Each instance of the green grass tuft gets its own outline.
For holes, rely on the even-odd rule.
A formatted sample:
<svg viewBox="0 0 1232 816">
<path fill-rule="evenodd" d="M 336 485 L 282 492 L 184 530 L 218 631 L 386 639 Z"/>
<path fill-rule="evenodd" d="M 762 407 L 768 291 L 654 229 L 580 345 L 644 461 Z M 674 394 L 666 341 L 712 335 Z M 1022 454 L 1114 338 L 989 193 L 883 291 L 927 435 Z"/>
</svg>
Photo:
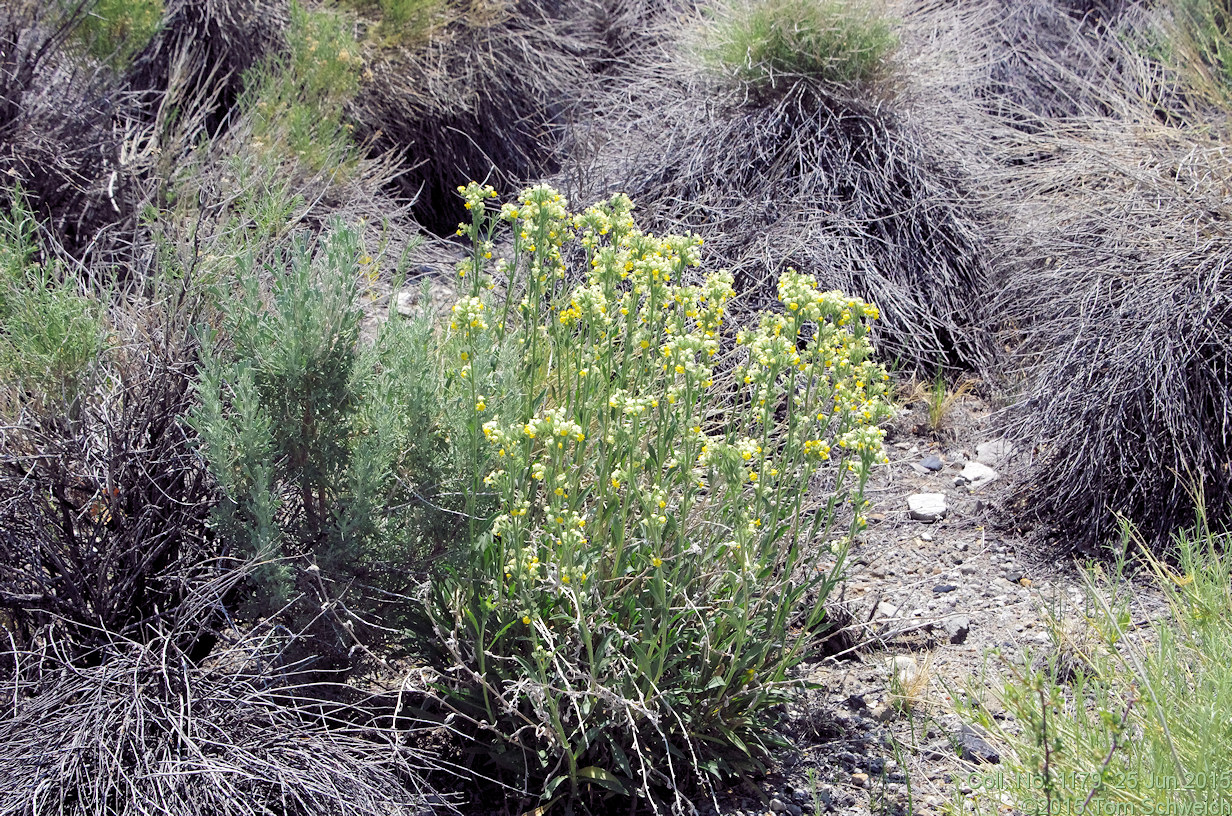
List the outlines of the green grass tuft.
<svg viewBox="0 0 1232 816">
<path fill-rule="evenodd" d="M 1143 592 L 1129 581 L 1124 560 L 1107 576 L 1095 569 L 1088 573 L 1088 611 L 1079 631 L 1057 627 L 1057 654 L 1041 666 L 1010 666 L 1010 678 L 998 692 L 1002 704 L 1020 728 L 1010 730 L 984 714 L 981 719 L 1009 748 L 1003 754 L 1003 774 L 975 775 L 1011 797 L 1022 812 L 1109 813 L 1227 812 L 1232 805 L 1232 778 L 1225 758 L 1232 747 L 1232 632 L 1232 596 L 1226 552 L 1231 539 L 1201 529 L 1200 533 L 1178 536 L 1172 564 L 1158 558 L 1130 531 L 1125 540 L 1145 554 L 1139 564 L 1165 600 L 1164 615 L 1153 615 L 1134 605 Z"/>
<path fill-rule="evenodd" d="M 715 26 L 703 51 L 705 58 L 721 72 L 759 88 L 772 87 L 783 77 L 807 77 L 838 87 L 875 84 L 887 80 L 892 72 L 891 58 L 899 42 L 891 23 L 865 3 L 848 0 L 757 0 L 751 3 L 733 6 Z"/>
<path fill-rule="evenodd" d="M 131 58 L 145 47 L 158 30 L 161 23 L 164 7 L 163 0 L 97 0 L 82 18 L 75 35 L 91 55 L 119 70 L 127 67 Z M 62 1 L 70 12 L 78 7 L 81 3 Z"/>
<path fill-rule="evenodd" d="M 0 212 L 0 386 L 4 386 L 0 406 L 15 397 L 17 405 L 72 405 L 85 381 L 89 370 L 104 346 L 105 330 L 98 303 L 78 292 L 72 279 L 63 280 L 57 264 L 39 261 L 35 219 L 18 200 L 7 213 Z"/>
<path fill-rule="evenodd" d="M 445 20 L 449 7 L 448 0 L 344 0 L 344 4 L 365 15 L 374 15 L 379 19 L 374 32 L 378 41 L 383 44 L 413 46 L 422 44 L 428 40 L 433 30 Z"/>
</svg>

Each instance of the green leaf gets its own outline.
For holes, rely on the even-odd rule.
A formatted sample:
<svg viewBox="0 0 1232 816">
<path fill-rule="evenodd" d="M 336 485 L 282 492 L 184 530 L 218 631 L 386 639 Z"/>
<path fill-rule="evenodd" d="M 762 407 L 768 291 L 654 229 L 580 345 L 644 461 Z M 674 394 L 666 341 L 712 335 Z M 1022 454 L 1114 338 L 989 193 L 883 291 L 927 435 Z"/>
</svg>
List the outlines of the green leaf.
<svg viewBox="0 0 1232 816">
<path fill-rule="evenodd" d="M 624 786 L 617 777 L 606 770 L 597 766 L 590 766 L 578 770 L 578 778 L 588 780 L 616 793 L 627 796 L 628 792 Z"/>
</svg>

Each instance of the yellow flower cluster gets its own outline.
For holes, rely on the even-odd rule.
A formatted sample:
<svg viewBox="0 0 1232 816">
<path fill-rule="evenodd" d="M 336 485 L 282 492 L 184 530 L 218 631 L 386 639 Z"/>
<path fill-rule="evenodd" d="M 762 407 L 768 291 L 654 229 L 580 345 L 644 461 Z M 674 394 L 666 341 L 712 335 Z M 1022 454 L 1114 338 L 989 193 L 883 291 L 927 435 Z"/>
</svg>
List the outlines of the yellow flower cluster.
<svg viewBox="0 0 1232 816">
<path fill-rule="evenodd" d="M 484 318 L 485 305 L 479 297 L 462 297 L 452 308 L 452 316 L 450 324 L 450 328 L 455 331 L 460 330 L 464 332 L 477 332 L 487 329 L 488 325 Z"/>
<path fill-rule="evenodd" d="M 813 457 L 822 460 L 828 459 L 832 448 L 822 440 L 806 440 L 803 446 L 803 450 L 806 456 Z"/>
<path fill-rule="evenodd" d="M 456 189 L 463 198 L 465 208 L 470 211 L 483 208 L 484 204 L 487 200 L 496 198 L 497 194 L 493 186 L 481 185 L 473 181 Z"/>
<path fill-rule="evenodd" d="M 520 550 L 505 564 L 504 571 L 506 579 L 521 582 L 532 582 L 540 577 L 542 565 L 538 556 L 527 550 Z"/>
<path fill-rule="evenodd" d="M 505 221 L 514 233 L 513 257 L 492 263 L 510 282 L 514 298 L 474 354 L 504 343 L 520 364 L 526 392 L 509 390 L 492 376 L 472 384 L 474 420 L 495 457 L 485 483 L 503 505 L 491 530 L 501 543 L 507 574 L 552 597 L 566 585 L 593 592 L 651 568 L 676 570 L 698 558 L 731 558 L 731 580 L 747 580 L 791 513 L 783 504 L 796 501 L 819 469 L 842 474 L 849 463 L 862 481 L 871 465 L 885 458 L 877 423 L 889 415 L 885 370 L 873 361 L 867 323 L 878 314 L 874 306 L 836 292 L 820 291 L 814 278 L 789 270 L 778 283 L 781 307 L 738 335 L 734 391 L 716 373 L 717 362 L 724 359 L 724 324 L 735 290 L 730 273 L 698 273 L 703 242 L 694 235 L 654 237 L 636 229 L 632 202 L 622 195 L 571 216 L 561 194 L 541 185 L 527 190 L 475 230 L 476 250 L 463 272 L 478 277 L 488 259 L 492 222 Z M 458 300 L 451 323 L 458 332 L 487 330 L 483 292 Z M 573 282 L 565 274 L 563 246 L 575 240 L 586 255 L 585 279 Z M 475 208 L 492 197 L 485 188 L 474 187 L 467 199 Z M 710 516 L 698 526 L 699 506 Z"/>
<path fill-rule="evenodd" d="M 889 462 L 884 452 L 884 430 L 877 427 L 861 425 L 848 431 L 841 436 L 838 441 L 839 446 L 874 461 L 881 463 Z"/>
<path fill-rule="evenodd" d="M 523 427 L 523 433 L 532 440 L 538 438 L 547 443 L 555 442 L 559 447 L 563 447 L 563 442 L 572 439 L 580 443 L 585 440 L 585 435 L 580 425 L 568 417 L 566 409 L 562 408 L 548 409 L 541 417 L 530 419 Z"/>
</svg>

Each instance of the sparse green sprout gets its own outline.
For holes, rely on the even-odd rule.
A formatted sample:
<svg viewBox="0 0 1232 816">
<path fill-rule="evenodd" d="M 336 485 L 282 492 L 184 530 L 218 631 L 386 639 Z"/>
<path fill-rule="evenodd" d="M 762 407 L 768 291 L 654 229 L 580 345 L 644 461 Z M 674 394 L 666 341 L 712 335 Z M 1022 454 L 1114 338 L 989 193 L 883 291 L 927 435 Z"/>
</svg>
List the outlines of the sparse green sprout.
<svg viewBox="0 0 1232 816">
<path fill-rule="evenodd" d="M 941 430 L 951 409 L 972 387 L 972 380 L 964 379 L 951 388 L 943 375 L 939 373 L 933 382 L 928 388 L 927 394 L 928 426 L 931 431 L 935 433 Z"/>
<path fill-rule="evenodd" d="M 1221 813 L 1232 809 L 1232 777 L 1225 758 L 1232 747 L 1232 673 L 1227 656 L 1232 650 L 1232 593 L 1227 565 L 1228 536 L 1200 530 L 1178 537 L 1172 563 L 1156 557 L 1128 527 L 1125 534 L 1166 603 L 1165 612 L 1148 621 L 1128 613 L 1143 593 L 1119 562 L 1111 575 L 1088 571 L 1084 636 L 1079 659 L 1059 653 L 1039 662 L 1006 663 L 1007 677 L 996 696 L 1010 717 L 1003 723 L 982 712 L 971 712 L 1006 748 L 1002 751 L 1004 778 L 1024 781 L 997 791 L 1024 812 L 1118 812 L 1157 813 L 1178 811 Z"/>
</svg>

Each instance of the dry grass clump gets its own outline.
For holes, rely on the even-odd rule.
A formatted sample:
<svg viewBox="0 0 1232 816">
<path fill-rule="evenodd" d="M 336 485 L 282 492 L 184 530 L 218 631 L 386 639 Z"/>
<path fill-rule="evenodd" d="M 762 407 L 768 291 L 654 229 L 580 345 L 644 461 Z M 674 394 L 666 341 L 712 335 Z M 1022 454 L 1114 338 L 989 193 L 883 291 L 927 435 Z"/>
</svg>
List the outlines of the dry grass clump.
<svg viewBox="0 0 1232 816">
<path fill-rule="evenodd" d="M 335 53 L 314 62 L 305 58 L 316 37 L 351 38 L 348 21 L 328 12 L 299 12 L 298 19 L 282 0 L 170 0 L 158 31 L 122 75 L 91 57 L 72 42 L 88 9 L 83 3 L 61 16 L 48 4 L 17 4 L 0 11 L 0 42 L 4 43 L 0 90 L 0 171 L 8 184 L 18 184 L 44 226 L 47 241 L 107 280 L 118 272 L 124 277 L 136 256 L 147 263 L 158 231 L 170 247 L 190 240 L 206 254 L 222 255 L 200 224 L 219 224 L 235 238 L 236 227 L 256 221 L 264 237 L 298 228 L 319 229 L 334 217 L 380 225 L 403 218 L 406 210 L 380 192 L 397 172 L 393 157 L 362 157 L 340 110 L 363 68 L 356 54 L 348 63 Z M 154 231 L 143 216 L 155 212 L 161 217 Z"/>
<path fill-rule="evenodd" d="M 599 108 L 607 113 L 591 134 L 598 146 L 594 160 L 572 169 L 577 196 L 590 201 L 611 190 L 624 190 L 637 202 L 649 227 L 660 232 L 693 230 L 706 237 L 705 252 L 713 263 L 733 269 L 742 307 L 752 310 L 773 301 L 777 275 L 788 266 L 816 276 L 823 287 L 838 289 L 874 302 L 881 308 L 877 344 L 885 358 L 932 377 L 939 369 L 985 369 L 995 356 L 986 304 L 987 253 L 984 216 L 968 194 L 965 173 L 933 150 L 931 135 L 910 123 L 895 103 L 837 97 L 823 82 L 797 78 L 777 96 L 752 100 L 708 81 L 670 57 L 666 66 L 626 91 L 612 92 Z"/>
<path fill-rule="evenodd" d="M 505 190 L 556 169 L 564 127 L 572 117 L 590 116 L 577 106 L 595 106 L 596 77 L 619 70 L 619 60 L 631 58 L 647 35 L 641 27 L 663 12 L 662 4 L 619 0 L 603 2 L 554 2 L 531 0 L 503 3 L 472 0 L 447 5 L 425 43 L 384 43 L 368 63 L 372 75 L 349 110 L 376 151 L 397 151 L 406 168 L 397 181 L 400 193 L 414 200 L 417 220 L 438 234 L 452 234 L 460 218 L 456 187 L 469 179 L 483 180 Z"/>
<path fill-rule="evenodd" d="M 972 14 L 979 19 L 975 42 L 987 45 L 987 80 L 975 93 L 996 116 L 1030 130 L 1033 120 L 1054 120 L 1109 113 L 1112 100 L 1123 99 L 1128 92 L 1143 94 L 1151 92 L 1152 80 L 1138 75 L 1141 62 L 1110 32 L 1125 29 L 1125 17 L 1133 12 L 1125 0 L 1025 0 L 1010 2 L 973 3 Z"/>
<path fill-rule="evenodd" d="M 101 664 L 83 669 L 65 661 L 50 643 L 35 651 L 0 651 L 0 679 L 5 690 L 0 729 L 0 766 L 5 769 L 5 784 L 0 792 L 0 812 L 17 815 L 110 813 L 125 816 L 164 814 L 247 816 L 391 816 L 431 812 L 422 780 L 428 763 L 373 723 L 362 705 L 321 707 L 319 686 L 303 685 L 293 670 L 279 667 L 278 647 L 285 638 L 255 632 L 218 649 L 207 664 L 194 665 L 171 634 L 142 644 L 117 639 Z"/>
<path fill-rule="evenodd" d="M 1036 172 L 1072 195 L 1050 195 L 1048 218 L 1037 221 L 1009 276 L 999 305 L 1023 331 L 1014 366 L 1027 378 L 1009 429 L 1037 459 L 1024 496 L 1055 532 L 1074 542 L 1104 540 L 1116 534 L 1115 514 L 1126 514 L 1147 538 L 1163 543 L 1174 528 L 1194 523 L 1192 488 L 1202 485 L 1214 524 L 1227 523 L 1232 486 L 1232 303 L 1231 156 L 1224 145 L 1196 146 L 1188 135 L 1159 129 L 1137 143 L 1128 129 L 1110 129 L 1065 161 Z"/>
<path fill-rule="evenodd" d="M 287 0 L 166 0 L 161 25 L 150 42 L 134 59 L 128 74 L 128 84 L 135 90 L 156 92 L 178 86 L 218 90 L 221 110 L 233 102 L 242 88 L 243 73 L 285 46 L 283 35 L 288 21 L 289 7 Z"/>
<path fill-rule="evenodd" d="M 0 205 L 12 202 L 8 190 L 17 184 L 66 247 L 80 255 L 97 243 L 101 229 L 134 216 L 135 209 L 129 191 L 135 177 L 133 164 L 125 161 L 125 122 L 133 112 L 133 101 L 116 77 L 91 60 L 66 48 L 69 38 L 88 12 L 84 4 L 76 4 L 63 14 L 57 14 L 54 5 L 17 2 L 0 6 L 0 180 Z"/>
<path fill-rule="evenodd" d="M 1161 62 L 1149 45 L 1167 32 L 1167 19 L 1141 3 L 1119 3 L 1114 15 L 1074 14 L 1069 3 L 1034 0 L 1008 11 L 1000 1 L 921 11 L 931 35 L 918 60 L 924 85 L 936 96 L 929 122 L 970 159 L 981 198 L 998 217 L 994 312 L 1005 322 L 1001 340 L 1012 349 L 1004 371 L 1010 402 L 1006 430 L 1031 461 L 1019 496 L 1020 508 L 1068 545 L 1100 543 L 1117 535 L 1116 515 L 1127 515 L 1148 539 L 1163 544 L 1172 528 L 1193 523 L 1191 487 L 1203 484 L 1213 524 L 1227 523 L 1230 483 L 1232 311 L 1226 271 L 1232 252 L 1228 223 L 1232 190 L 1223 114 L 1188 93 L 1184 71 Z M 1007 25 L 1019 34 L 1007 51 Z"/>
</svg>

